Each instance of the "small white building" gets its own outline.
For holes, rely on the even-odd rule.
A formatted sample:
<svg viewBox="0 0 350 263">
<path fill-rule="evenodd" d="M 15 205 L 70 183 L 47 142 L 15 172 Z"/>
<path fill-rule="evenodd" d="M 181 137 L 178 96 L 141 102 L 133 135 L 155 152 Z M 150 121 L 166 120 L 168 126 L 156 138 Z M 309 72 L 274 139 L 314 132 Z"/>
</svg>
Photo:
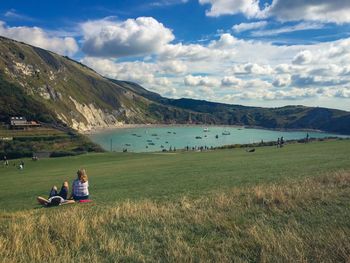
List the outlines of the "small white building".
<svg viewBox="0 0 350 263">
<path fill-rule="evenodd" d="M 11 117 L 10 120 L 10 124 L 11 126 L 15 126 L 26 125 L 27 123 L 27 121 L 25 117 Z"/>
<path fill-rule="evenodd" d="M 38 123 L 34 121 L 30 121 L 29 123 L 25 117 L 11 117 L 10 120 L 10 125 L 12 129 L 24 129 L 36 127 L 40 127 L 41 125 Z"/>
</svg>

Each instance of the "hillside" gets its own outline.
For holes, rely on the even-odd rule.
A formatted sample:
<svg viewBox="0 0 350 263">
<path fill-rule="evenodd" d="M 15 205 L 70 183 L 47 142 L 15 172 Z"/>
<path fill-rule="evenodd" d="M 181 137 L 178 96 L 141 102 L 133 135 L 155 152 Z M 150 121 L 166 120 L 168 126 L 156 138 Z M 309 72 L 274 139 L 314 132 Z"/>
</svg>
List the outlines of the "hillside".
<svg viewBox="0 0 350 263">
<path fill-rule="evenodd" d="M 349 152 L 350 140 L 334 140 L 304 144 L 290 144 L 283 148 L 261 147 L 253 154 L 241 149 L 201 152 L 179 152 L 175 154 L 94 153 L 71 157 L 43 159 L 37 162 L 25 160 L 25 170 L 19 170 L 11 165 L 18 160 L 10 160 L 10 167 L 1 167 L 0 202 L 0 262 L 227 262 L 348 262 L 350 254 L 350 157 Z M 59 186 L 64 181 L 74 180 L 77 167 L 84 167 L 88 170 L 91 203 L 69 205 L 53 208 L 41 208 L 36 202 L 36 195 L 46 196 L 53 183 Z"/>
<path fill-rule="evenodd" d="M 10 116 L 16 114 L 24 114 L 28 118 L 32 117 L 44 121 L 53 121 L 51 117 L 60 122 L 80 131 L 84 131 L 99 127 L 119 126 L 124 123 L 154 123 L 179 121 L 184 122 L 188 119 L 189 111 L 168 107 L 163 107 L 157 103 L 135 92 L 123 82 L 124 85 L 117 84 L 101 76 L 91 69 L 75 61 L 48 51 L 9 39 L 0 37 L 0 73 L 1 89 L 8 90 L 2 93 L 0 100 L 0 120 L 5 120 Z M 195 114 L 194 118 L 203 114 Z M 25 106 L 27 112 L 22 112 Z M 28 101 L 29 103 L 24 103 L 24 100 Z M 41 110 L 39 114 L 38 105 Z M 9 104 L 9 100 L 14 102 Z"/>
<path fill-rule="evenodd" d="M 148 91 L 137 84 L 125 81 L 112 80 L 105 78 L 86 66 L 67 57 L 63 57 L 51 52 L 6 38 L 0 36 L 0 121 L 5 121 L 12 115 L 23 115 L 30 119 L 36 119 L 43 122 L 65 125 L 82 132 L 97 128 L 118 126 L 128 123 L 194 123 L 242 125 L 257 126 L 268 128 L 317 129 L 332 132 L 350 134 L 350 113 L 338 110 L 297 106 L 290 106 L 279 108 L 268 108 L 248 107 L 188 99 L 169 99 Z"/>
</svg>

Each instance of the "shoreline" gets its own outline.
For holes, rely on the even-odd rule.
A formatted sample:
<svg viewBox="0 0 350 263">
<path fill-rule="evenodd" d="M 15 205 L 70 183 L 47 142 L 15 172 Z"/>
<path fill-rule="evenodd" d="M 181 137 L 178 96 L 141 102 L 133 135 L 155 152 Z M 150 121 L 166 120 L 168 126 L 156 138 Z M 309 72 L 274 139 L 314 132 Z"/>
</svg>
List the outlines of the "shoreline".
<svg viewBox="0 0 350 263">
<path fill-rule="evenodd" d="M 234 128 L 232 127 L 241 128 L 248 128 L 248 126 L 238 125 L 212 125 L 192 124 L 125 124 L 121 126 L 106 127 L 104 128 L 96 128 L 92 130 L 88 131 L 82 132 L 82 134 L 87 135 L 91 135 L 101 133 L 108 131 L 125 129 L 144 128 L 156 128 L 177 127 L 209 127 L 229 127 Z"/>
<path fill-rule="evenodd" d="M 347 134 L 341 134 L 333 132 L 326 131 L 315 129 L 299 129 L 277 128 L 269 128 L 257 126 L 232 125 L 218 124 L 206 124 L 208 125 L 200 124 L 124 124 L 119 126 L 95 128 L 91 130 L 82 132 L 81 133 L 88 136 L 115 130 L 129 129 L 144 128 L 155 128 L 178 127 L 204 127 L 202 128 L 219 127 L 239 128 L 246 129 L 256 129 L 272 131 L 291 132 L 310 132 L 325 133 L 329 133 L 341 136 L 350 136 Z"/>
</svg>

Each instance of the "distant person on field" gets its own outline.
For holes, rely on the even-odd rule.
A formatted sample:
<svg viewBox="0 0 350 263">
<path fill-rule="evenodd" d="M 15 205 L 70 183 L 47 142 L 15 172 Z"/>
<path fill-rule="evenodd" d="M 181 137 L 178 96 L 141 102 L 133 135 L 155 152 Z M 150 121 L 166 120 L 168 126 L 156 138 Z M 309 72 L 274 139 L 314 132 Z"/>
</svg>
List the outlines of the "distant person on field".
<svg viewBox="0 0 350 263">
<path fill-rule="evenodd" d="M 68 193 L 69 189 L 69 185 L 68 182 L 65 181 L 62 185 L 62 186 L 59 193 L 57 191 L 57 187 L 55 186 L 52 187 L 50 191 L 48 199 L 46 199 L 42 197 L 37 197 L 37 201 L 41 204 L 48 207 L 51 206 L 57 206 L 63 204 L 75 203 L 74 202 L 73 200 L 67 200 Z"/>
<path fill-rule="evenodd" d="M 5 154 L 4 159 L 4 164 L 5 166 L 9 166 L 9 163 L 7 159 L 7 157 Z"/>
<path fill-rule="evenodd" d="M 19 169 L 22 170 L 24 169 L 24 163 L 21 159 L 19 166 Z"/>
<path fill-rule="evenodd" d="M 277 149 L 280 145 L 280 138 L 278 136 L 277 143 Z"/>
<path fill-rule="evenodd" d="M 283 147 L 284 145 L 284 140 L 283 135 L 280 140 L 280 147 Z"/>
<path fill-rule="evenodd" d="M 88 191 L 89 186 L 88 179 L 85 169 L 81 169 L 77 171 L 77 179 L 74 180 L 72 186 L 72 191 L 71 198 L 76 201 L 84 200 L 88 200 L 89 198 L 89 189 Z"/>
</svg>

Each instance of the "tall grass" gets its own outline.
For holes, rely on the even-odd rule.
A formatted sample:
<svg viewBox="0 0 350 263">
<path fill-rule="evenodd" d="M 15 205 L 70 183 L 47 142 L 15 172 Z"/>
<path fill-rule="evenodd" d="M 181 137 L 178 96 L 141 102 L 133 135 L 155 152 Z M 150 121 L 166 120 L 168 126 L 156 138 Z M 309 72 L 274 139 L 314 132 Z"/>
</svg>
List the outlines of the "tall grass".
<svg viewBox="0 0 350 263">
<path fill-rule="evenodd" d="M 177 201 L 157 202 L 147 200 L 136 202 L 127 201 L 110 206 L 102 206 L 96 203 L 66 206 L 49 209 L 39 209 L 23 212 L 2 213 L 0 217 L 0 261 L 7 262 L 227 262 L 350 262 L 350 172 L 342 171 L 321 177 L 315 177 L 301 181 L 244 188 L 236 188 L 224 194 L 219 193 L 197 199 L 183 197 Z"/>
</svg>

